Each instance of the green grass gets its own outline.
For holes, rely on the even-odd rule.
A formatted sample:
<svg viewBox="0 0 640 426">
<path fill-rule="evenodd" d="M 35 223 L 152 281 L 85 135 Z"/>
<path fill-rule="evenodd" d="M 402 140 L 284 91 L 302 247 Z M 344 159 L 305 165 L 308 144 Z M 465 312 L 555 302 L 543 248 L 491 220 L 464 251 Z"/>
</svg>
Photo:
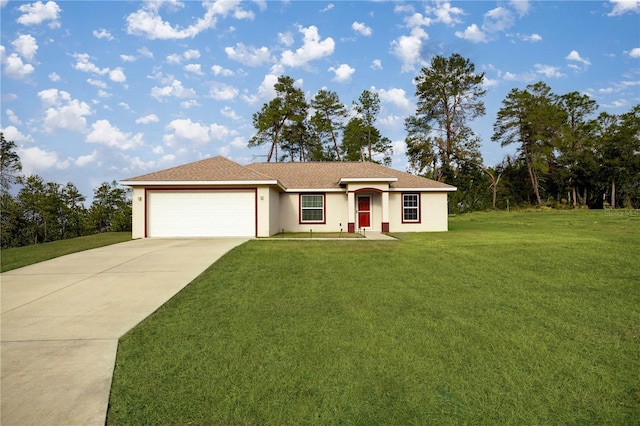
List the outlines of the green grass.
<svg viewBox="0 0 640 426">
<path fill-rule="evenodd" d="M 26 266 L 61 256 L 77 252 L 131 240 L 131 232 L 110 232 L 76 238 L 14 248 L 3 249 L 0 253 L 0 272 L 4 272 L 21 267 Z"/>
<path fill-rule="evenodd" d="M 122 339 L 119 346 L 107 422 L 111 425 L 172 424 L 241 425 L 582 424 L 640 424 L 640 217 L 633 212 L 615 217 L 600 211 L 483 213 L 451 217 L 449 233 L 396 234 L 400 241 L 349 242 L 251 241 L 233 250 Z"/>
</svg>

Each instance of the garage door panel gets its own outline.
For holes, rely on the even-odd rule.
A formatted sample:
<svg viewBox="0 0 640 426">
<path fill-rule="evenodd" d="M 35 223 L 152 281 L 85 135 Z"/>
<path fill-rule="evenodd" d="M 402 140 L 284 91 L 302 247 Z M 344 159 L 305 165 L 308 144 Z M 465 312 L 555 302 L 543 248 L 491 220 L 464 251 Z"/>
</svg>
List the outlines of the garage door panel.
<svg viewBox="0 0 640 426">
<path fill-rule="evenodd" d="M 147 233 L 149 237 L 208 237 L 231 236 L 255 236 L 255 191 L 184 191 L 149 191 L 147 195 Z"/>
</svg>

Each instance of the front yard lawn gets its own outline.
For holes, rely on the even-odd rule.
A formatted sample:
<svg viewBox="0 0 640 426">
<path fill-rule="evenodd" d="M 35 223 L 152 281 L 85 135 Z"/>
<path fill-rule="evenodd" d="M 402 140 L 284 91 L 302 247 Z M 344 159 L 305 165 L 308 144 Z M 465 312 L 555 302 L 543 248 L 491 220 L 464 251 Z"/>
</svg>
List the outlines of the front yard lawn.
<svg viewBox="0 0 640 426">
<path fill-rule="evenodd" d="M 73 253 L 118 243 L 131 240 L 131 232 L 109 232 L 69 239 L 37 244 L 21 247 L 3 249 L 0 253 L 0 272 L 3 272 Z"/>
<path fill-rule="evenodd" d="M 602 211 L 482 213 L 451 217 L 449 233 L 395 235 L 400 241 L 251 241 L 231 251 L 120 341 L 107 424 L 320 425 L 345 424 L 373 425 L 442 424 L 634 424 L 640 423 L 640 217 L 632 214 L 613 216 Z"/>
</svg>

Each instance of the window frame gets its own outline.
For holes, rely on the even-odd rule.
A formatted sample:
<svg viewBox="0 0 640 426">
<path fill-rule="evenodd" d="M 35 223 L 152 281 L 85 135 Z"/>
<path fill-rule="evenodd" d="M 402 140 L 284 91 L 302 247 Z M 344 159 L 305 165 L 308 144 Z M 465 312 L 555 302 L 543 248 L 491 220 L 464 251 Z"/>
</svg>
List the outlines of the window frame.
<svg viewBox="0 0 640 426">
<path fill-rule="evenodd" d="M 326 193 L 306 193 L 304 194 L 299 194 L 299 210 L 298 208 L 299 216 L 299 224 L 326 224 Z M 322 207 L 303 207 L 303 198 L 308 196 L 312 196 L 321 197 L 322 201 Z M 303 220 L 303 210 L 320 210 L 322 213 L 322 220 Z"/>
<path fill-rule="evenodd" d="M 411 224 L 421 223 L 421 193 L 402 193 L 401 198 L 401 213 L 402 223 L 406 223 Z M 405 206 L 405 197 L 412 196 L 416 197 L 417 205 L 415 206 L 408 206 L 410 207 Z M 416 219 L 406 219 L 405 213 L 409 210 L 416 210 Z"/>
</svg>

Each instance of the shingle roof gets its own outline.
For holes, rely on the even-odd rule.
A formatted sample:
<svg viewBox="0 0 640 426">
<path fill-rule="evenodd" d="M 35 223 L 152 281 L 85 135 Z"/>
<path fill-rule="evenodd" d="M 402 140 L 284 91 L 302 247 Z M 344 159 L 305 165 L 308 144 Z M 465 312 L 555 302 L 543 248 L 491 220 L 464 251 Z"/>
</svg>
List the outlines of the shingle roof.
<svg viewBox="0 0 640 426">
<path fill-rule="evenodd" d="M 422 188 L 450 191 L 455 187 L 439 182 L 396 170 L 372 162 L 315 162 L 293 163 L 254 163 L 244 166 L 223 157 L 218 156 L 124 180 L 125 183 L 146 182 L 199 182 L 268 181 L 272 182 L 276 179 L 284 188 L 297 189 L 340 189 L 340 179 L 365 179 L 394 178 L 398 180 L 390 183 L 391 188 L 401 189 Z"/>
<path fill-rule="evenodd" d="M 275 179 L 259 172 L 248 168 L 226 158 L 221 156 L 214 157 L 159 171 L 124 180 L 130 182 L 184 181 L 189 182 L 207 181 L 211 182 L 218 181 L 272 181 Z"/>
<path fill-rule="evenodd" d="M 246 167 L 277 179 L 284 187 L 300 189 L 305 188 L 311 189 L 334 188 L 339 188 L 341 178 L 396 178 L 397 182 L 391 182 L 390 188 L 422 188 L 452 190 L 452 186 L 429 179 L 413 175 L 370 162 L 301 162 L 299 163 L 255 163 L 247 165 Z"/>
</svg>

